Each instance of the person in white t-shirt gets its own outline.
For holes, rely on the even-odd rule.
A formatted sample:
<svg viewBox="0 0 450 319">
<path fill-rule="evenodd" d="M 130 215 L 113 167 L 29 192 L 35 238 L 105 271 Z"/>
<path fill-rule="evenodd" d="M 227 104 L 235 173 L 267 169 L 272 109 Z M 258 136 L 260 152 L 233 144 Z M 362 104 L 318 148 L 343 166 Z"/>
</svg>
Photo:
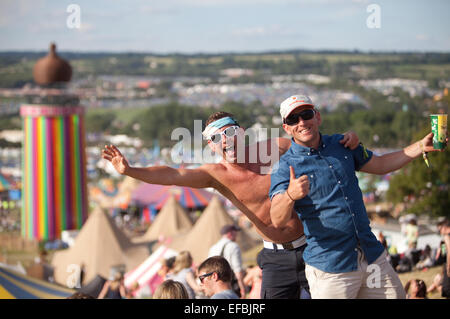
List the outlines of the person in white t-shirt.
<svg viewBox="0 0 450 319">
<path fill-rule="evenodd" d="M 231 267 L 233 271 L 238 282 L 241 297 L 244 298 L 245 294 L 245 286 L 243 280 L 245 273 L 242 261 L 242 256 L 241 251 L 239 246 L 236 242 L 237 232 L 241 229 L 233 224 L 229 224 L 222 227 L 221 232 L 222 238 L 215 244 L 209 249 L 208 257 L 217 256 L 222 256 L 227 260 Z"/>
</svg>

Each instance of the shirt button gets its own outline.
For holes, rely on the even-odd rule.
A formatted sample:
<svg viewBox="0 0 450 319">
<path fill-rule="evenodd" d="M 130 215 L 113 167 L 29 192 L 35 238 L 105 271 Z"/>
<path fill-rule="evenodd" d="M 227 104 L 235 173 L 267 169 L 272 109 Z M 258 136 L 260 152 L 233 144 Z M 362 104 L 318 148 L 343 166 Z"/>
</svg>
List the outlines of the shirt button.
<svg viewBox="0 0 450 319">
<path fill-rule="evenodd" d="M 310 175 L 311 178 L 315 177 L 313 176 L 315 175 Z"/>
<path fill-rule="evenodd" d="M 345 159 L 347 159 L 347 156 L 344 156 Z"/>
<path fill-rule="evenodd" d="M 310 155 L 309 151 L 308 154 L 309 155 Z"/>
<path fill-rule="evenodd" d="M 348 200 L 348 197 L 345 197 L 345 200 Z"/>
<path fill-rule="evenodd" d="M 354 249 L 356 253 L 358 251 L 356 247 L 355 249 Z"/>
<path fill-rule="evenodd" d="M 331 168 L 333 168 L 333 166 L 331 165 L 328 166 Z"/>
<path fill-rule="evenodd" d="M 338 180 L 338 184 L 341 184 L 341 182 L 342 181 Z"/>
</svg>

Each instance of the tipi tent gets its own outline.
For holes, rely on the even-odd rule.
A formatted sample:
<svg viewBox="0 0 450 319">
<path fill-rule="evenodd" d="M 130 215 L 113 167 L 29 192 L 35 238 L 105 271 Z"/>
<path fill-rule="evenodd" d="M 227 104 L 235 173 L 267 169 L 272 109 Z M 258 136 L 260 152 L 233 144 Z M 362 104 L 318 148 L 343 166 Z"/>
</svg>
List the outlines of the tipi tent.
<svg viewBox="0 0 450 319">
<path fill-rule="evenodd" d="M 193 224 L 183 207 L 176 201 L 175 197 L 172 194 L 145 234 L 133 240 L 135 242 L 148 242 L 157 240 L 163 235 L 165 239 L 180 234 L 185 233 L 191 229 Z"/>
<path fill-rule="evenodd" d="M 76 238 L 73 246 L 65 251 L 56 252 L 51 263 L 54 267 L 54 275 L 55 281 L 66 286 L 67 281 L 73 279 L 75 273 L 78 267 L 84 267 L 84 278 L 85 282 L 90 282 L 97 274 L 109 279 L 111 268 L 120 265 L 124 265 L 127 269 L 132 269 L 138 265 L 148 257 L 149 253 L 146 246 L 131 243 L 124 233 L 117 227 L 111 217 L 104 212 L 99 207 L 91 213 L 91 214 Z"/>
<path fill-rule="evenodd" d="M 211 200 L 209 204 L 191 230 L 182 240 L 175 240 L 168 246 L 171 248 L 179 252 L 186 250 L 190 252 L 194 260 L 194 263 L 199 264 L 207 258 L 209 250 L 221 237 L 220 230 L 225 225 L 235 223 L 229 215 L 218 198 L 215 195 Z M 248 235 L 243 228 L 238 234 L 237 241 L 240 246 L 242 251 L 252 248 L 256 241 Z"/>
<path fill-rule="evenodd" d="M 104 284 L 107 280 L 105 278 L 99 275 L 98 275 L 86 285 L 81 287 L 78 291 L 78 292 L 89 295 L 95 298 L 97 298 L 103 288 Z"/>
</svg>

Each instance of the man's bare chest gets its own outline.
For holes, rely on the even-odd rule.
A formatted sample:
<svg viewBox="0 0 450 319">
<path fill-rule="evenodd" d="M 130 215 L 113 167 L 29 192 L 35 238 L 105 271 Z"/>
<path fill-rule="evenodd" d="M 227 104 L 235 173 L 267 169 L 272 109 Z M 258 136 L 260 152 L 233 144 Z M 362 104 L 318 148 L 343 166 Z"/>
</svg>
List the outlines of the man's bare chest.
<svg viewBox="0 0 450 319">
<path fill-rule="evenodd" d="M 231 192 L 238 201 L 246 206 L 257 204 L 261 205 L 264 201 L 268 199 L 268 194 L 270 186 L 270 175 L 262 175 L 249 171 L 243 172 L 235 172 L 227 174 L 219 178 L 221 183 L 225 190 Z"/>
</svg>

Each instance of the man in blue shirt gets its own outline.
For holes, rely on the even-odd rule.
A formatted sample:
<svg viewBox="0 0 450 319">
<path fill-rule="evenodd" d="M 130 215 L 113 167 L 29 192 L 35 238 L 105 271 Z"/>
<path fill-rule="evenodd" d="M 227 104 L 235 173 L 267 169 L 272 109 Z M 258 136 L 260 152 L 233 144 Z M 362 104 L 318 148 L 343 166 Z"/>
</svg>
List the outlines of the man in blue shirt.
<svg viewBox="0 0 450 319">
<path fill-rule="evenodd" d="M 273 170 L 269 195 L 272 201 L 270 212 L 272 223 L 279 228 L 296 213 L 301 218 L 307 240 L 307 246 L 303 254 L 306 267 L 306 273 L 312 298 L 405 298 L 405 293 L 397 274 L 386 260 L 386 252 L 371 230 L 355 171 L 360 171 L 381 175 L 399 169 L 424 152 L 433 151 L 432 132 L 421 140 L 400 151 L 378 156 L 361 146 L 353 150 L 342 147 L 339 142 L 341 135 L 326 136 L 320 133 L 321 116 L 308 96 L 296 95 L 288 98 L 280 105 L 280 112 L 283 119 L 283 129 L 292 136 L 291 147 L 280 159 L 278 168 Z"/>
</svg>

